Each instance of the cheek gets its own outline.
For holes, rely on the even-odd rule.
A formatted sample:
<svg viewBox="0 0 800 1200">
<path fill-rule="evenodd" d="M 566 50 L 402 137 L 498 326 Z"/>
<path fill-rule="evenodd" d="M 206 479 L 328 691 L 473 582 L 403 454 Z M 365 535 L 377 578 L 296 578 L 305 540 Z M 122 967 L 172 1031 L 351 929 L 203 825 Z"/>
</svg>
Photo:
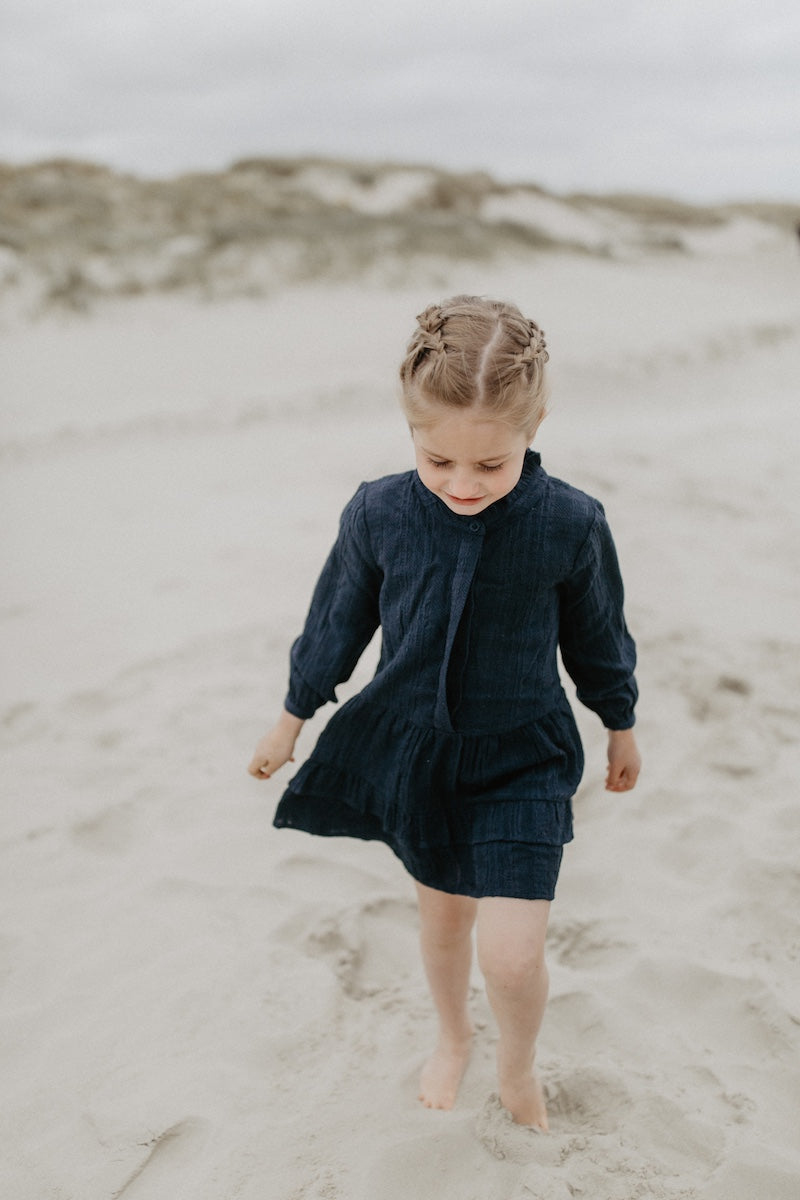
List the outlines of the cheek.
<svg viewBox="0 0 800 1200">
<path fill-rule="evenodd" d="M 443 472 L 439 472 L 426 463 L 417 463 L 417 472 L 421 481 L 429 490 L 436 491 L 440 488 L 442 480 Z"/>
<path fill-rule="evenodd" d="M 497 493 L 507 494 L 513 490 L 519 481 L 521 473 L 521 467 L 507 472 L 502 472 L 502 479 L 496 478 L 494 488 Z"/>
</svg>

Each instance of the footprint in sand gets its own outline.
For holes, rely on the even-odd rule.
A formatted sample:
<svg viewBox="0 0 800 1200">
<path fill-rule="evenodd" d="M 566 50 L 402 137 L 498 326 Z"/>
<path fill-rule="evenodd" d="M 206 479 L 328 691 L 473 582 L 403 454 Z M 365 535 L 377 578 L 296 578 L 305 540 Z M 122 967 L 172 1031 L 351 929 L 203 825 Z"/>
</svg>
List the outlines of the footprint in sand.
<svg viewBox="0 0 800 1200">
<path fill-rule="evenodd" d="M 698 732 L 702 733 L 705 743 L 699 752 L 717 776 L 735 781 L 773 769 L 775 752 L 796 743 L 798 708 L 792 702 L 799 685 L 795 647 L 772 640 L 764 640 L 741 648 L 739 660 L 731 671 L 718 672 L 716 662 L 689 660 L 681 649 L 671 656 L 672 670 L 679 669 L 680 674 L 673 674 L 665 682 L 667 686 L 682 693 Z M 752 683 L 760 677 L 773 679 L 774 683 L 768 694 Z M 776 697 L 785 697 L 785 703 L 775 704 Z"/>
<path fill-rule="evenodd" d="M 607 1068 L 582 1067 L 559 1077 L 556 1083 L 549 1082 L 546 1089 L 548 1110 L 552 1126 L 561 1130 L 571 1130 L 585 1134 L 606 1134 L 616 1132 L 634 1104 L 629 1087 L 621 1075 Z"/>
<path fill-rule="evenodd" d="M 655 1200 L 672 1200 L 674 1181 L 687 1171 L 694 1178 L 702 1164 L 709 1177 L 718 1165 L 724 1144 L 724 1134 L 711 1123 L 688 1118 L 678 1106 L 657 1095 L 636 1095 L 643 1082 L 637 1079 L 630 1088 L 620 1075 L 608 1070 L 581 1068 L 570 1072 L 547 1090 L 552 1133 L 541 1136 L 515 1125 L 495 1095 L 489 1099 L 475 1122 L 478 1139 L 493 1158 L 523 1166 L 512 1200 L 535 1197 L 539 1200 L 554 1200 L 576 1195 L 620 1199 L 642 1195 L 641 1181 L 648 1180 L 647 1196 Z"/>
<path fill-rule="evenodd" d="M 428 1114 L 437 1128 L 427 1136 L 406 1139 L 381 1151 L 370 1168 L 360 1200 L 403 1200 L 422 1195 L 440 1200 L 494 1200 L 519 1195 L 514 1189 L 520 1168 L 513 1158 L 503 1161 L 484 1152 L 480 1142 L 475 1140 L 472 1120 L 453 1122 L 451 1114 Z M 537 1192 L 537 1200 L 569 1200 L 569 1193 L 563 1190 Z"/>
<path fill-rule="evenodd" d="M 378 876 L 349 864 L 295 854 L 277 865 L 274 877 L 279 885 L 284 882 L 307 901 L 302 911 L 285 922 L 276 933 L 277 940 L 296 948 L 302 948 L 311 958 L 324 961 L 333 969 L 343 994 L 355 999 L 384 992 L 394 994 L 419 967 L 417 907 L 414 900 L 377 894 L 385 891 L 385 882 Z"/>
<path fill-rule="evenodd" d="M 548 1002 L 546 1043 L 550 1054 L 572 1053 L 578 1045 L 583 1055 L 589 1057 L 604 1053 L 618 1038 L 612 1011 L 607 1003 L 594 994 L 581 990 L 552 993 Z"/>
<path fill-rule="evenodd" d="M 320 919 L 317 912 L 310 918 L 306 913 L 283 926 L 282 935 L 300 943 L 311 957 L 324 959 L 332 966 L 345 995 L 357 999 L 383 992 L 394 994 L 418 968 L 418 943 L 416 906 L 411 902 L 387 898 L 356 904 Z"/>
<path fill-rule="evenodd" d="M 753 977 L 743 977 L 698 963 L 670 962 L 655 963 L 646 960 L 637 964 L 629 974 L 626 985 L 630 994 L 651 997 L 653 1007 L 647 1019 L 657 1021 L 662 1013 L 669 1012 L 671 1024 L 696 1061 L 709 1054 L 728 1061 L 746 1063 L 772 1061 L 779 1067 L 794 1052 L 797 1025 L 766 985 Z"/>
<path fill-rule="evenodd" d="M 618 965 L 621 958 L 632 948 L 632 944 L 609 933 L 609 922 L 569 919 L 563 919 L 555 913 L 551 919 L 547 940 L 548 950 L 558 963 L 583 969 Z"/>
<path fill-rule="evenodd" d="M 724 1151 L 725 1135 L 719 1124 L 688 1115 L 674 1102 L 662 1096 L 646 1095 L 637 1098 L 633 1119 L 627 1123 L 634 1134 L 637 1150 L 645 1157 L 657 1162 L 665 1173 L 677 1175 L 695 1173 L 702 1163 L 709 1174 L 716 1168 Z"/>
<path fill-rule="evenodd" d="M 562 1161 L 562 1142 L 558 1137 L 541 1133 L 533 1129 L 516 1124 L 511 1115 L 502 1105 L 498 1094 L 492 1094 L 487 1099 L 475 1118 L 475 1132 L 480 1143 L 493 1159 L 519 1164 L 535 1163 L 539 1166 L 555 1167 Z"/>
<path fill-rule="evenodd" d="M 189 1118 L 172 1126 L 155 1137 L 145 1148 L 147 1152 L 141 1163 L 122 1186 L 113 1195 L 112 1200 L 171 1200 L 188 1194 L 187 1186 L 200 1177 L 202 1170 L 201 1152 L 208 1138 L 208 1122 L 199 1118 Z"/>
</svg>

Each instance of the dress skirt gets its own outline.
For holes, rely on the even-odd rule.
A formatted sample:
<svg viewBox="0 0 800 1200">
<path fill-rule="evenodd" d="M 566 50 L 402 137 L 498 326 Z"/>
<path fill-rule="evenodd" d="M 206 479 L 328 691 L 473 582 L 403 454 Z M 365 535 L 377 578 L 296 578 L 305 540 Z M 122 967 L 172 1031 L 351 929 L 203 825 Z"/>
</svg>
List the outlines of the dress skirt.
<svg viewBox="0 0 800 1200">
<path fill-rule="evenodd" d="M 418 882 L 451 894 L 552 900 L 565 843 L 573 838 L 571 798 L 583 772 L 583 753 L 568 702 L 529 725 L 501 733 L 464 733 L 418 727 L 404 715 L 377 707 L 356 695 L 332 716 L 311 754 L 289 784 L 277 808 L 273 824 L 325 836 L 346 836 L 386 842 Z"/>
</svg>

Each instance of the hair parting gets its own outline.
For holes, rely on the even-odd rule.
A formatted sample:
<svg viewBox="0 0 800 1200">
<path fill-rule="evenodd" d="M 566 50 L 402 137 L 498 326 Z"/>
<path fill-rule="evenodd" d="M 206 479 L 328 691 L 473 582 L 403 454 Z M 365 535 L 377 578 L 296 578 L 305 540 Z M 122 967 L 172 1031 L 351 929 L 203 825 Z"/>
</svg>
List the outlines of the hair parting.
<svg viewBox="0 0 800 1200">
<path fill-rule="evenodd" d="M 430 423 L 432 406 L 438 404 L 453 408 L 474 409 L 532 434 L 546 411 L 546 385 L 544 367 L 549 358 L 544 333 L 535 322 L 524 317 L 515 305 L 474 296 L 463 295 L 429 306 L 420 313 L 400 369 L 403 407 L 412 427 Z"/>
</svg>

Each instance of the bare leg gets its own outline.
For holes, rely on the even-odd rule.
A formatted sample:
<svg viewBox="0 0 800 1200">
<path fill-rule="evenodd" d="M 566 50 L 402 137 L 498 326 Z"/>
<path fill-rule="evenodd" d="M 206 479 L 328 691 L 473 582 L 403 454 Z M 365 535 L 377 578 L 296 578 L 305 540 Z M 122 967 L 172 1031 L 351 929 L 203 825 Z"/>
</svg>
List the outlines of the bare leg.
<svg viewBox="0 0 800 1200">
<path fill-rule="evenodd" d="M 542 1089 L 533 1067 L 537 1037 L 544 1013 L 548 990 L 548 976 L 544 956 L 545 938 L 550 905 L 548 901 L 489 897 L 480 901 L 478 911 L 478 957 L 485 979 L 488 998 L 498 1024 L 500 1037 L 497 1049 L 497 1066 L 501 1102 L 519 1124 L 548 1130 L 547 1113 Z"/>
<path fill-rule="evenodd" d="M 472 952 L 472 931 L 477 909 L 477 901 L 468 897 L 447 894 L 417 883 L 420 918 L 420 940 L 424 965 L 439 1021 L 439 1037 L 435 1050 L 422 1070 L 419 1098 L 429 1108 L 452 1109 L 469 1058 L 474 1033 L 467 1006 Z"/>
</svg>

